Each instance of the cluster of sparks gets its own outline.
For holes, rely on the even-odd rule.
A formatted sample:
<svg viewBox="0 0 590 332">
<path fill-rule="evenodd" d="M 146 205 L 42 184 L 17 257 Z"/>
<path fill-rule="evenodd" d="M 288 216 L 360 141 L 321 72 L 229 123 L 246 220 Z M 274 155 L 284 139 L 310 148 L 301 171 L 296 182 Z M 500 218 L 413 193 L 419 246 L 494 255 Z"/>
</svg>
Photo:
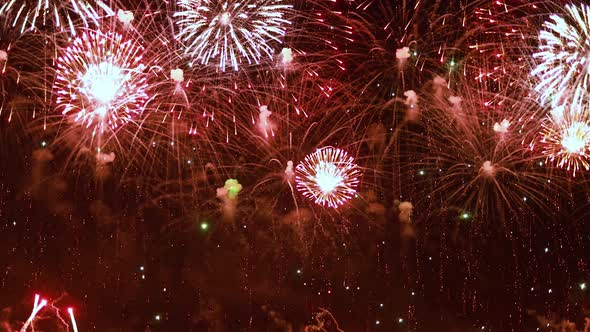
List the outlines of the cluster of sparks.
<svg viewBox="0 0 590 332">
<path fill-rule="evenodd" d="M 69 1 L 49 0 L 9 0 L 0 5 L 0 17 L 5 16 L 9 16 L 10 20 L 9 24 L 23 32 L 26 30 L 42 28 L 50 26 L 58 30 L 66 30 L 72 35 L 76 34 L 78 19 L 82 22 L 85 27 L 93 26 L 98 27 L 101 16 L 114 14 L 113 10 L 101 0 L 73 0 Z"/>
<path fill-rule="evenodd" d="M 143 48 L 131 40 L 125 40 L 122 35 L 110 32 L 89 31 L 74 40 L 73 44 L 64 50 L 57 62 L 57 73 L 54 89 L 57 96 L 56 103 L 64 115 L 68 116 L 73 115 L 74 121 L 82 123 L 87 127 L 93 126 L 95 131 L 104 131 L 107 126 L 113 129 L 131 120 L 134 115 L 141 113 L 143 106 L 148 98 L 146 90 L 148 86 L 145 73 L 146 66 L 142 61 Z"/>
<path fill-rule="evenodd" d="M 588 158 L 588 154 L 590 147 L 590 126 L 589 122 L 582 119 L 564 120 L 556 122 L 552 119 L 547 119 L 544 125 L 543 139 L 542 140 L 545 148 L 544 152 L 552 162 L 556 162 L 558 167 L 562 167 L 573 172 L 574 175 L 581 169 L 589 170 L 590 166 Z"/>
<path fill-rule="evenodd" d="M 92 129 L 93 135 L 121 126 L 143 113 L 150 99 L 145 50 L 136 39 L 114 31 L 85 30 L 68 45 L 57 53 L 56 74 L 53 88 L 57 109 L 71 121 Z M 544 155 L 557 166 L 572 170 L 574 175 L 580 169 L 590 167 L 587 158 L 590 141 L 587 101 L 590 75 L 588 56 L 590 49 L 590 5 L 566 5 L 563 15 L 552 14 L 539 34 L 538 51 L 531 56 L 538 64 L 529 73 L 538 80 L 534 90 L 538 93 L 540 105 L 550 109 L 541 132 Z M 282 45 L 295 11 L 293 5 L 282 0 L 230 0 L 219 2 L 211 1 L 179 0 L 176 12 L 172 13 L 176 31 L 174 35 L 191 67 L 197 62 L 204 66 L 212 64 L 219 71 L 238 70 L 247 65 L 260 65 L 263 59 L 270 60 L 282 49 L 283 65 L 293 59 L 292 50 Z M 322 206 L 338 207 L 355 194 L 360 173 L 352 158 L 340 149 L 325 148 L 309 156 L 297 166 L 297 187 L 303 194 Z M 15 23 L 21 19 L 34 25 L 41 12 L 45 12 L 53 5 L 57 27 L 66 16 L 72 26 L 71 33 L 75 35 L 72 20 L 66 15 L 59 15 L 58 5 L 48 3 L 34 7 L 26 0 L 15 13 L 18 2 L 13 0 L 0 7 L 0 13 L 11 13 Z M 78 0 L 70 4 L 86 26 L 90 20 L 98 25 L 99 9 L 109 16 L 114 13 L 102 3 L 92 4 Z M 273 113 L 264 104 L 260 109 L 259 126 L 267 139 L 275 136 L 276 125 L 269 119 Z M 404 104 L 411 107 L 406 120 L 415 121 L 419 118 L 418 93 L 408 89 Z M 397 49 L 396 54 L 402 73 L 412 52 L 408 46 Z M 187 94 L 184 90 L 190 83 L 180 85 L 178 75 L 172 75 L 176 83 L 175 94 Z M 120 10 L 119 16 L 128 28 L 134 16 Z M 507 133 L 507 128 L 498 126 L 498 132 Z M 196 133 L 196 126 L 191 124 L 190 133 Z M 326 88 L 319 86 L 325 95 Z M 172 69 L 172 74 L 181 69 Z"/>
<path fill-rule="evenodd" d="M 163 68 L 158 65 L 147 66 L 147 51 L 138 40 L 129 33 L 118 31 L 114 25 L 107 29 L 92 29 L 77 30 L 70 16 L 60 13 L 61 8 L 69 12 L 69 7 L 51 3 L 39 4 L 35 7 L 25 1 L 15 15 L 16 0 L 2 6 L 0 12 L 13 14 L 14 23 L 24 18 L 25 24 L 35 25 L 38 16 L 53 7 L 55 14 L 55 27 L 59 31 L 65 19 L 71 26 L 71 35 L 75 37 L 64 47 L 56 51 L 55 76 L 52 90 L 55 95 L 55 107 L 69 123 L 77 124 L 91 131 L 93 137 L 108 130 L 113 133 L 120 127 L 141 117 L 152 97 L 149 92 L 151 68 Z M 178 0 L 177 11 L 172 14 L 177 31 L 173 37 L 179 42 L 189 66 L 193 67 L 196 62 L 203 66 L 211 65 L 221 72 L 231 69 L 238 71 L 245 66 L 258 65 L 265 61 L 271 64 L 278 53 L 279 67 L 283 68 L 293 62 L 293 52 L 282 44 L 294 13 L 293 5 L 282 0 L 266 0 L 244 1 L 231 0 L 219 2 L 212 1 Z M 307 157 L 297 168 L 297 181 L 299 190 L 319 205 L 335 208 L 341 205 L 355 195 L 360 173 L 351 156 L 341 149 L 324 148 Z M 91 21 L 100 27 L 98 9 L 108 16 L 113 16 L 114 12 L 102 3 L 90 3 L 77 0 L 68 4 L 85 26 Z M 272 114 L 264 104 L 260 106 L 259 127 L 267 139 L 274 134 L 274 125 L 269 118 Z M 183 70 L 176 68 L 170 71 L 170 77 L 176 84 L 174 95 L 183 95 L 187 99 L 186 89 L 190 83 L 184 84 Z M 118 19 L 128 31 L 134 18 L 131 12 L 119 10 Z M 97 158 L 98 164 L 103 163 L 99 147 Z M 319 85 L 323 95 L 330 97 L 324 87 Z M 191 125 L 190 133 L 196 134 L 196 125 Z M 309 74 L 314 77 L 319 74 L 312 70 Z"/>
<path fill-rule="evenodd" d="M 67 32 L 68 43 L 61 40 L 45 62 L 52 63 L 51 88 L 52 97 L 44 99 L 64 121 L 96 136 L 108 131 L 116 136 L 120 127 L 136 123 L 140 129 L 133 143 L 155 149 L 163 136 L 171 150 L 181 145 L 178 131 L 188 132 L 187 145 L 195 143 L 185 164 L 193 168 L 205 145 L 214 149 L 230 142 L 230 135 L 239 136 L 229 150 L 253 154 L 264 150 L 269 159 L 282 162 L 293 156 L 279 156 L 285 149 L 294 154 L 304 150 L 318 149 L 301 160 L 290 160 L 284 173 L 304 199 L 324 208 L 337 209 L 359 196 L 377 212 L 377 196 L 359 194 L 363 171 L 371 160 L 328 145 L 352 147 L 349 151 L 377 153 L 375 175 L 390 165 L 402 183 L 402 164 L 421 165 L 411 186 L 429 180 L 427 198 L 448 208 L 463 204 L 460 218 L 466 220 L 488 214 L 492 220 L 510 219 L 508 210 L 544 195 L 553 177 L 546 169 L 538 170 L 547 163 L 566 170 L 574 176 L 590 166 L 590 4 L 567 4 L 530 34 L 535 36 L 534 46 L 522 44 L 523 53 L 532 50 L 512 68 L 483 62 L 475 68 L 477 88 L 470 90 L 472 68 L 465 64 L 484 55 L 486 47 L 493 49 L 493 62 L 509 61 L 502 42 L 481 43 L 464 49 L 473 58 L 462 63 L 449 56 L 456 47 L 437 45 L 429 55 L 420 41 L 420 18 L 417 10 L 408 17 L 400 17 L 400 36 L 394 36 L 396 20 L 391 17 L 383 30 L 390 33 L 379 48 L 367 41 L 371 55 L 382 53 L 398 65 L 371 71 L 380 61 L 367 61 L 367 51 L 357 61 L 358 72 L 344 73 L 346 84 L 338 85 L 341 72 L 324 64 L 336 58 L 340 71 L 346 72 L 342 58 L 356 55 L 354 45 L 344 51 L 322 35 L 327 52 L 310 53 L 288 35 L 311 33 L 294 26 L 307 18 L 289 0 L 175 0 L 169 15 L 170 25 L 143 35 L 142 24 L 131 24 L 135 18 L 132 12 L 119 10 L 119 23 L 110 21 L 116 12 L 101 0 L 9 0 L 0 4 L 0 19 L 7 18 L 9 26 L 23 34 L 29 31 Z M 216 191 L 225 215 L 236 215 L 239 193 L 251 189 L 232 178 Z M 225 129 L 222 145 L 197 130 L 197 121 L 203 118 L 207 127 L 217 125 Z M 49 303 L 36 295 L 33 311 L 20 332 L 26 332 Z M 401 201 L 398 216 L 410 227 L 413 204 Z M 153 126 L 154 114 L 163 114 L 161 124 L 171 117 L 170 134 L 157 136 L 165 125 Z M 0 70 L 4 75 L 13 56 L 0 48 Z M 356 129 L 375 119 L 375 109 L 382 119 L 358 138 Z M 102 165 L 114 162 L 116 154 L 99 152 L 95 162 Z M 532 95 L 531 107 L 518 114 L 517 100 Z M 389 134 L 383 124 L 391 111 L 403 110 L 401 117 L 396 114 Z M 440 76 L 422 77 L 433 59 Z M 400 81 L 401 91 L 392 88 L 382 94 L 386 80 Z M 475 14 L 494 22 L 492 10 L 475 10 Z M 331 105 L 336 109 L 346 109 L 346 114 L 316 111 Z M 159 21 L 161 12 L 148 12 L 143 19 Z M 190 125 L 178 124 L 183 112 L 191 114 Z M 72 329 L 78 331 L 72 308 L 68 308 Z M 328 25 L 325 17 L 318 13 L 311 21 Z M 171 81 L 174 86 L 173 94 L 160 92 Z M 208 159 L 205 173 L 218 171 Z M 0 93 L 0 116 L 7 99 Z M 394 192 L 406 195 L 395 179 Z M 367 9 L 375 1 L 366 1 L 356 7 Z M 362 23 L 342 29 L 351 34 Z M 417 81 L 430 83 L 420 87 L 407 87 Z M 334 98 L 343 97 L 349 104 L 338 105 Z M 427 1 L 418 1 L 413 9 L 426 7 Z M 386 42 L 396 38 L 397 45 L 390 49 Z M 295 113 L 311 120 L 292 120 Z M 413 134 L 413 123 L 425 130 Z M 341 120 L 350 115 L 359 117 L 349 122 Z M 525 74 L 510 71 L 515 68 L 525 68 Z M 201 230 L 207 231 L 209 223 L 201 223 Z M 186 156 L 177 149 L 178 160 Z M 225 160 L 214 151 L 216 161 Z M 501 95 L 511 88 L 513 95 Z M 369 98 L 373 88 L 380 91 Z M 143 141 L 146 132 L 154 135 Z M 507 35 L 518 35 L 517 28 Z M 237 128 L 247 128 L 244 135 Z M 293 189 L 295 205 L 299 202 Z M 304 141 L 297 147 L 299 137 Z"/>
<path fill-rule="evenodd" d="M 540 32 L 539 37 L 540 43 L 538 52 L 534 54 L 533 58 L 539 60 L 539 65 L 532 71 L 532 75 L 538 77 L 539 82 L 534 89 L 540 94 L 541 102 L 553 108 L 558 107 L 569 101 L 573 104 L 578 104 L 587 101 L 590 75 L 590 65 L 588 57 L 590 50 L 590 6 L 582 4 L 578 6 L 569 4 L 565 8 L 567 16 L 551 15 L 550 20 L 545 23 L 545 29 Z"/>
<path fill-rule="evenodd" d="M 155 51 L 143 47 L 142 39 L 129 33 L 134 16 L 131 12 L 119 10 L 118 17 L 128 31 L 121 33 L 112 23 L 110 29 L 80 30 L 75 26 L 101 26 L 101 20 L 114 15 L 114 11 L 99 0 L 93 2 L 74 0 L 63 4 L 52 1 L 9 0 L 0 7 L 0 14 L 8 17 L 12 26 L 24 30 L 40 26 L 49 29 L 48 20 L 53 17 L 53 28 L 60 32 L 63 26 L 69 26 L 73 41 L 56 51 L 54 84 L 55 107 L 69 121 L 90 129 L 93 136 L 106 130 L 114 130 L 142 116 L 151 100 L 158 98 L 158 93 L 152 94 L 149 90 L 157 85 L 156 75 L 151 76 L 153 67 L 162 72 L 170 69 L 171 77 L 176 83 L 174 95 L 181 95 L 187 106 L 195 75 L 185 83 L 184 73 L 179 67 L 163 68 L 163 61 L 151 64 L 152 59 L 145 56 Z M 576 172 L 590 167 L 587 157 L 590 146 L 590 118 L 586 104 L 589 100 L 590 6 L 569 4 L 561 14 L 554 14 L 544 23 L 531 59 L 537 63 L 528 74 L 538 80 L 534 88 L 538 95 L 539 104 L 549 110 L 540 133 L 544 155 L 558 166 Z M 238 71 L 247 66 L 260 65 L 267 60 L 271 67 L 274 56 L 283 66 L 292 63 L 294 52 L 283 44 L 298 14 L 293 4 L 283 0 L 236 0 L 216 1 L 178 0 L 171 16 L 173 24 L 172 38 L 160 37 L 158 44 L 169 48 L 177 42 L 182 53 L 188 64 L 194 70 L 212 65 L 217 73 L 229 70 Z M 323 206 L 338 207 L 355 195 L 360 173 L 351 156 L 339 149 L 324 148 L 310 155 L 297 166 L 297 187 L 304 195 Z M 275 107 L 261 104 L 260 96 L 255 96 L 260 111 L 258 125 L 267 140 L 276 137 L 280 129 L 273 118 L 281 115 L 274 111 Z M 424 61 L 413 46 L 402 45 L 394 52 L 403 83 L 405 69 L 413 56 L 424 66 Z M 407 89 L 403 103 L 411 108 L 406 115 L 407 122 L 420 120 L 419 93 Z M 314 84 L 321 88 L 317 93 L 330 98 L 332 87 L 328 84 Z M 499 124 L 493 129 L 507 138 L 508 126 Z M 214 110 L 204 109 L 203 116 L 209 122 L 215 119 Z M 285 75 L 279 74 L 280 90 L 284 90 L 289 83 Z M 237 135 L 236 115 L 233 109 L 225 118 L 231 118 Z M 452 96 L 448 100 L 460 111 L 461 105 L 452 101 L 462 97 Z M 440 94 L 444 85 L 435 81 L 436 94 Z M 311 77 L 320 76 L 315 69 L 305 69 Z M 0 64 L 6 64 L 7 53 L 0 53 Z M 302 97 L 292 93 L 289 97 L 297 104 Z M 227 99 L 228 109 L 235 105 L 230 94 Z M 196 136 L 196 120 L 188 131 Z M 247 81 L 246 87 L 253 91 L 252 82 Z M 233 90 L 239 90 L 237 82 L 233 82 Z M 201 84 L 201 91 L 206 93 L 206 84 Z M 319 14 L 317 21 L 322 22 L 326 19 Z M 294 49 L 299 54 L 305 55 L 305 51 Z M 157 59 L 174 59 L 166 55 Z M 161 108 L 157 103 L 150 110 Z M 446 55 L 441 50 L 441 62 Z M 327 46 L 337 51 L 335 45 Z M 239 114 L 244 119 L 249 114 Z M 449 66 L 456 65 L 453 59 Z M 486 175 L 489 168 L 483 168 Z"/>
<path fill-rule="evenodd" d="M 334 208 L 338 207 L 356 195 L 356 189 L 359 183 L 360 169 L 355 163 L 354 158 L 349 155 L 346 151 L 330 147 L 325 147 L 307 156 L 301 163 L 297 165 L 295 173 L 296 177 L 297 188 L 302 194 L 320 205 Z"/>
<path fill-rule="evenodd" d="M 545 29 L 540 32 L 539 37 L 540 42 L 539 51 L 532 56 L 540 62 L 531 73 L 539 79 L 535 89 L 539 94 L 540 102 L 551 110 L 544 123 L 543 141 L 545 148 L 544 152 L 550 160 L 556 161 L 557 166 L 572 170 L 574 175 L 581 168 L 589 170 L 588 155 L 590 144 L 590 124 L 587 104 L 590 100 L 588 96 L 590 92 L 589 82 L 590 78 L 590 6 L 568 4 L 565 8 L 565 15 L 553 14 L 544 25 Z"/>
<path fill-rule="evenodd" d="M 48 28 L 49 17 L 53 17 L 53 28 L 60 31 L 62 26 L 69 26 L 73 38 L 67 46 L 56 49 L 53 88 L 55 107 L 68 121 L 90 129 L 93 136 L 106 130 L 114 130 L 142 116 L 151 100 L 158 98 L 158 93 L 152 94 L 149 90 L 158 84 L 152 71 L 169 71 L 175 84 L 175 95 L 181 95 L 187 106 L 196 75 L 185 81 L 184 72 L 177 66 L 164 68 L 162 63 L 150 63 L 153 59 L 145 57 L 154 50 L 145 49 L 141 39 L 129 32 L 134 15 L 130 12 L 120 10 L 118 17 L 128 31 L 120 32 L 112 24 L 110 29 L 80 30 L 75 26 L 102 26 L 100 20 L 114 15 L 113 10 L 100 1 L 92 2 L 74 0 L 63 4 L 52 1 L 9 0 L 0 7 L 0 16 L 7 15 L 13 28 L 24 30 L 41 26 Z M 557 166 L 575 172 L 589 168 L 590 130 L 588 100 L 590 73 L 590 6 L 569 4 L 561 14 L 553 14 L 543 25 L 531 59 L 535 64 L 528 74 L 537 80 L 534 87 L 540 106 L 548 111 L 539 134 L 544 155 Z M 277 56 L 283 66 L 292 63 L 294 54 L 306 55 L 304 51 L 284 47 L 285 38 L 297 15 L 294 5 L 284 0 L 236 0 L 216 1 L 178 0 L 175 12 L 170 14 L 173 24 L 172 38 L 160 37 L 158 44 L 169 48 L 177 42 L 184 56 L 173 61 L 185 59 L 190 67 L 214 67 L 217 75 L 231 69 L 238 71 L 245 66 L 259 65 Z M 323 148 L 308 156 L 296 168 L 297 189 L 319 205 L 335 208 L 343 204 L 356 194 L 360 173 L 352 157 L 341 149 Z M 260 112 L 258 126 L 267 141 L 278 136 L 280 129 L 274 119 L 282 115 L 275 111 L 275 106 L 262 105 L 260 96 L 254 96 Z M 409 122 L 420 121 L 420 93 L 408 89 L 403 94 L 407 99 L 395 97 L 386 104 L 400 102 L 409 108 L 405 118 Z M 404 70 L 415 56 L 422 67 L 426 64 L 414 47 L 402 46 L 390 54 L 395 56 L 404 86 Z M 447 99 L 453 106 L 455 121 L 461 116 L 461 96 L 451 96 Z M 494 131 L 501 134 L 502 140 L 509 136 L 508 119 L 494 127 Z M 446 84 L 445 78 L 434 79 L 435 97 L 439 98 Z M 331 84 L 311 84 L 319 87 L 318 94 L 330 98 L 332 90 Z M 289 77 L 278 73 L 280 88 L 272 91 L 280 93 L 289 83 Z M 482 174 L 494 176 L 496 172 L 491 161 L 485 161 Z M 202 113 L 208 124 L 215 119 L 215 110 L 205 109 Z M 224 116 L 232 119 L 235 136 L 237 129 L 235 109 Z M 6 66 L 8 54 L 0 50 L 0 65 Z M 304 69 L 303 73 L 315 78 L 319 75 L 315 69 Z M 240 94 L 227 96 L 227 109 L 235 105 L 233 98 Z M 291 93 L 288 98 L 297 104 L 302 97 Z M 188 131 L 192 135 L 197 135 L 195 120 Z M 239 90 L 237 82 L 232 82 L 234 86 L 224 91 Z M 254 93 L 251 80 L 243 84 Z M 259 71 L 257 79 L 264 80 L 263 71 Z M 481 73 L 476 79 L 481 82 L 486 75 Z M 457 63 L 453 60 L 448 64 L 452 69 Z M 493 102 L 484 101 L 485 107 L 492 106 Z M 440 51 L 440 62 L 445 58 L 444 52 Z M 204 82 L 200 88 L 207 95 Z M 161 108 L 156 102 L 152 110 Z M 250 114 L 239 114 L 242 119 Z M 174 59 L 164 56 L 156 59 Z M 297 105 L 294 110 L 299 114 L 300 110 Z M 229 129 L 225 134 L 229 142 Z M 335 45 L 327 46 L 337 51 Z M 253 124 L 255 116 L 250 113 Z"/>
<path fill-rule="evenodd" d="M 217 60 L 217 67 L 223 71 L 231 67 L 237 71 L 241 63 L 258 64 L 262 58 L 272 59 L 275 51 L 274 44 L 280 44 L 290 22 L 287 18 L 288 14 L 292 7 L 281 0 L 261 0 L 253 1 L 233 0 L 219 1 L 203 0 L 179 0 L 179 11 L 174 14 L 179 31 L 176 37 L 185 44 L 185 53 L 192 61 L 197 61 L 204 65 Z"/>
</svg>

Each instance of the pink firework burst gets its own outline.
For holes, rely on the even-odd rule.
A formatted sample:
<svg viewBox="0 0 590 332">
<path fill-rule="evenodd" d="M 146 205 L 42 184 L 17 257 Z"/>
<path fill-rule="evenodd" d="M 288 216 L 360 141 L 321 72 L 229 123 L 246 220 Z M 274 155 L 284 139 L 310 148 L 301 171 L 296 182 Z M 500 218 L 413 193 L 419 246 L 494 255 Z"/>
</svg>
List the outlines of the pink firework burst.
<svg viewBox="0 0 590 332">
<path fill-rule="evenodd" d="M 73 43 L 62 52 L 57 61 L 57 72 L 54 86 L 57 96 L 56 102 L 63 115 L 67 116 L 77 123 L 82 124 L 88 128 L 93 127 L 93 133 L 102 132 L 107 128 L 115 129 L 119 126 L 128 122 L 143 110 L 148 99 L 147 89 L 148 85 L 146 71 L 147 67 L 142 61 L 144 48 L 133 40 L 113 32 L 87 31 L 75 39 Z"/>
<path fill-rule="evenodd" d="M 355 195 L 361 173 L 359 166 L 355 164 L 354 158 L 345 151 L 340 149 L 329 147 L 319 149 L 308 156 L 296 167 L 296 179 L 297 189 L 305 196 L 313 200 L 319 205 L 336 208 L 343 204 Z"/>
</svg>

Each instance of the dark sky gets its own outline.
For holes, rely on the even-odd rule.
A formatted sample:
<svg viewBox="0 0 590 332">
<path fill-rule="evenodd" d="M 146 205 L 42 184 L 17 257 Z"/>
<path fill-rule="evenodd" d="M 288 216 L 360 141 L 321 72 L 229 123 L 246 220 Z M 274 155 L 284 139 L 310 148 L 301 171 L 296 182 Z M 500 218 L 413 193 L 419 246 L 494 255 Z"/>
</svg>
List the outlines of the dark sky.
<svg viewBox="0 0 590 332">
<path fill-rule="evenodd" d="M 68 44 L 62 34 L 35 31 L 17 39 L 9 25 L 3 24 L 0 47 L 13 43 L 7 67 L 16 69 L 1 74 L 0 153 L 0 303 L 0 332 L 18 330 L 32 310 L 34 294 L 41 294 L 53 304 L 38 316 L 37 331 L 66 331 L 56 315 L 74 306 L 80 331 L 263 331 L 350 331 L 533 331 L 549 322 L 554 331 L 562 320 L 571 320 L 582 331 L 590 285 L 588 240 L 587 183 L 583 172 L 575 177 L 562 169 L 550 168 L 540 178 L 554 180 L 555 185 L 532 184 L 511 173 L 496 178 L 511 195 L 520 197 L 534 191 L 533 199 L 506 204 L 490 181 L 468 186 L 479 173 L 467 170 L 453 173 L 453 166 L 485 161 L 485 153 L 496 146 L 476 129 L 461 129 L 453 119 L 441 131 L 432 79 L 439 74 L 472 99 L 469 107 L 505 91 L 504 80 L 517 81 L 510 75 L 477 83 L 470 79 L 477 72 L 509 64 L 468 47 L 485 41 L 498 47 L 512 41 L 496 34 L 513 25 L 487 24 L 478 8 L 489 8 L 490 17 L 525 26 L 540 21 L 512 2 L 506 15 L 488 1 L 419 2 L 389 1 L 334 3 L 343 14 L 330 13 L 318 5 L 301 4 L 300 33 L 285 38 L 294 48 L 309 49 L 308 54 L 295 53 L 308 62 L 293 72 L 276 72 L 261 65 L 226 75 L 210 69 L 190 69 L 174 52 L 165 17 L 172 6 L 153 1 L 136 15 L 140 23 L 133 35 L 148 49 L 146 56 L 165 68 L 176 66 L 183 68 L 188 81 L 186 105 L 177 101 L 173 84 L 150 80 L 159 107 L 148 106 L 139 120 L 104 135 L 104 152 L 117 156 L 112 163 L 100 164 L 93 153 L 99 139 L 55 113 L 55 98 L 51 94 L 55 68 L 50 54 Z M 322 208 L 291 189 L 283 176 L 287 159 L 297 162 L 321 146 L 340 146 L 349 150 L 364 171 L 358 195 L 337 210 Z M 234 217 L 228 218 L 215 192 L 231 177 L 242 184 Z M 268 103 L 277 124 L 276 135 L 267 140 L 253 127 L 260 104 Z M 421 117 L 409 121 L 404 91 L 415 90 L 421 97 Z M 539 172 L 520 149 L 523 161 L 509 164 L 515 173 Z M 409 44 L 412 54 L 406 67 L 399 68 L 395 50 Z M 400 219 L 399 201 L 410 201 L 414 208 L 411 224 Z M 496 114 L 484 115 L 474 106 L 475 123 L 500 121 Z M 310 18 L 317 12 L 327 15 L 320 25 Z M 308 116 L 295 116 L 293 105 L 302 107 Z M 200 127 L 197 136 L 186 133 L 194 124 Z M 341 72 L 335 59 L 344 61 L 347 69 Z M 350 29 L 352 41 L 340 36 Z M 461 143 L 461 133 L 474 134 Z M 479 142 L 470 150 L 469 138 Z"/>
</svg>

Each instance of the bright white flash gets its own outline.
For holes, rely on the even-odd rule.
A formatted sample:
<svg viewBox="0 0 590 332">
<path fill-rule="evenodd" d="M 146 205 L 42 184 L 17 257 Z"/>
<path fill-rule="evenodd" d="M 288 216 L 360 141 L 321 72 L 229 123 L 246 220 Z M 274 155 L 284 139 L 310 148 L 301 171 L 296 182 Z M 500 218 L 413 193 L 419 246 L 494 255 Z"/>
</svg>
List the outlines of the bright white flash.
<svg viewBox="0 0 590 332">
<path fill-rule="evenodd" d="M 110 103 L 116 96 L 125 80 L 125 75 L 119 67 L 107 62 L 103 62 L 97 65 L 90 65 L 87 70 L 82 79 L 84 93 L 90 97 L 96 100 L 101 104 L 106 105 Z"/>
<path fill-rule="evenodd" d="M 98 107 L 95 111 L 96 115 L 97 115 L 102 119 L 104 119 L 108 112 L 106 108 L 107 107 Z"/>
<path fill-rule="evenodd" d="M 343 177 L 339 168 L 332 163 L 321 162 L 316 165 L 315 170 L 316 174 L 315 176 L 315 180 L 323 194 L 328 194 L 335 190 L 343 181 Z"/>
<path fill-rule="evenodd" d="M 586 123 L 582 122 L 574 122 L 564 130 L 561 143 L 564 149 L 570 154 L 583 154 L 590 141 L 590 127 Z"/>
<path fill-rule="evenodd" d="M 228 25 L 230 22 L 230 14 L 226 12 L 225 12 L 220 15 L 220 23 L 223 25 Z"/>
</svg>

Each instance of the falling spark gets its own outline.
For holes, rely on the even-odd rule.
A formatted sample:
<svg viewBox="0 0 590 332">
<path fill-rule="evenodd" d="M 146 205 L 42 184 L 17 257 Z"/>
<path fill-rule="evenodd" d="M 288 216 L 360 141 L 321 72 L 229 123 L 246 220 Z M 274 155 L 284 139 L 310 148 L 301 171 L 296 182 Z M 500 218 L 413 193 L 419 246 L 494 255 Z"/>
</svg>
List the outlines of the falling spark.
<svg viewBox="0 0 590 332">
<path fill-rule="evenodd" d="M 73 330 L 74 332 L 78 332 L 78 330 L 76 322 L 74 315 L 74 313 L 73 308 L 68 308 L 68 312 L 72 323 Z"/>
</svg>

